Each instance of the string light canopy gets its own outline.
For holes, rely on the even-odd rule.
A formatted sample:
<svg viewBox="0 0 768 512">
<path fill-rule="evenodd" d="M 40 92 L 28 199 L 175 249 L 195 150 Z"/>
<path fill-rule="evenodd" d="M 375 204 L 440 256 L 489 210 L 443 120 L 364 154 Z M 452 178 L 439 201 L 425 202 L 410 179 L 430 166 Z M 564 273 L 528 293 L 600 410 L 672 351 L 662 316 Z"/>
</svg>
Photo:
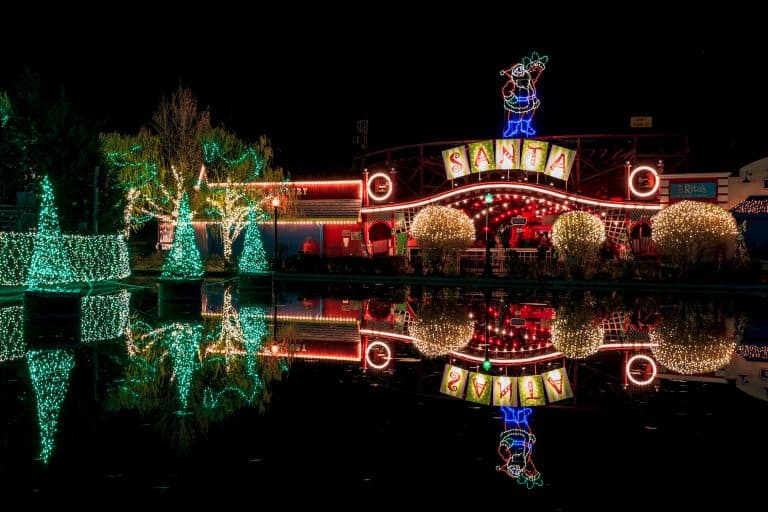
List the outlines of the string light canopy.
<svg viewBox="0 0 768 512">
<path fill-rule="evenodd" d="M 34 246 L 28 278 L 28 289 L 42 291 L 64 291 L 68 289 L 63 285 L 68 285 L 77 280 L 72 268 L 71 261 L 64 241 L 61 237 L 61 231 L 51 183 L 47 175 L 42 177 L 41 186 L 41 204 Z"/>
<path fill-rule="evenodd" d="M 409 327 L 409 333 L 413 338 L 413 342 L 417 349 L 426 357 L 439 357 L 447 355 L 451 352 L 460 350 L 468 344 L 473 333 L 473 321 L 464 313 L 458 310 L 438 311 L 431 311 L 427 310 L 421 312 L 417 318 L 413 319 Z"/>
<path fill-rule="evenodd" d="M 188 195 L 185 193 L 182 198 L 179 210 L 178 221 L 175 228 L 173 244 L 163 263 L 161 279 L 183 281 L 203 278 L 204 270 L 200 254 L 196 244 L 194 230 L 191 223 L 192 217 L 190 210 Z"/>
</svg>

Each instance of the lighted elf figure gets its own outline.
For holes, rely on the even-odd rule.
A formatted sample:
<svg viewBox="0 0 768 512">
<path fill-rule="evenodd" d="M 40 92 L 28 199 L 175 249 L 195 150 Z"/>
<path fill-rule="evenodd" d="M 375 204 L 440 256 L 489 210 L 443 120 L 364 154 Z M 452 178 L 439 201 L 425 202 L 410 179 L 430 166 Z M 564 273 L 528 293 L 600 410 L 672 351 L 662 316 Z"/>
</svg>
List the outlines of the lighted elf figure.
<svg viewBox="0 0 768 512">
<path fill-rule="evenodd" d="M 509 78 L 502 88 L 502 94 L 504 101 L 504 108 L 507 112 L 507 125 L 503 134 L 504 138 L 513 137 L 520 134 L 533 136 L 536 132 L 531 123 L 536 110 L 540 104 L 536 91 L 536 83 L 548 60 L 548 56 L 540 56 L 534 51 L 531 56 L 523 58 L 521 62 L 515 64 L 509 68 L 501 71 L 500 74 Z"/>
<path fill-rule="evenodd" d="M 504 430 L 501 435 L 498 450 L 499 455 L 503 459 L 504 464 L 495 468 L 500 471 L 515 479 L 517 483 L 531 489 L 537 486 L 543 486 L 541 475 L 535 467 L 531 459 L 533 448 L 537 438 L 531 433 L 528 418 L 532 412 L 531 408 L 500 407 L 504 417 Z"/>
</svg>

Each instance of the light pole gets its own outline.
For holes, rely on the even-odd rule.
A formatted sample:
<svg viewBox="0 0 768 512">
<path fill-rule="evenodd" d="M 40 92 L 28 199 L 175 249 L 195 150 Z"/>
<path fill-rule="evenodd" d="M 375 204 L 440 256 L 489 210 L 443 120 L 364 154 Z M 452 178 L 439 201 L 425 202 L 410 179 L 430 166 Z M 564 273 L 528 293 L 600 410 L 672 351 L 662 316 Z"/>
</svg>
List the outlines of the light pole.
<svg viewBox="0 0 768 512">
<path fill-rule="evenodd" d="M 273 270 L 279 270 L 278 255 L 278 209 L 280 206 L 280 200 L 279 196 L 274 196 L 271 201 L 271 205 L 274 211 L 273 215 L 274 223 L 274 240 L 273 263 Z"/>
<path fill-rule="evenodd" d="M 485 212 L 485 250 L 484 271 L 484 275 L 488 276 L 492 275 L 491 259 L 491 255 L 489 243 L 489 216 L 490 206 L 493 202 L 493 196 L 489 191 L 484 197 L 484 201 L 486 205 Z"/>
</svg>

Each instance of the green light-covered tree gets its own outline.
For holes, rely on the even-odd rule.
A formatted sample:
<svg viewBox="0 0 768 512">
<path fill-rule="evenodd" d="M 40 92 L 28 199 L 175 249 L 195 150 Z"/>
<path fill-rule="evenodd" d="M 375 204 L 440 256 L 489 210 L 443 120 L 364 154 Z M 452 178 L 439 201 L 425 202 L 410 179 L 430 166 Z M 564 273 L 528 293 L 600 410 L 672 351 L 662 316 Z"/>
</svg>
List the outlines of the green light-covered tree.
<svg viewBox="0 0 768 512">
<path fill-rule="evenodd" d="M 28 275 L 28 289 L 33 290 L 53 291 L 62 290 L 64 285 L 70 283 L 75 280 L 70 259 L 67 251 L 65 242 L 61 235 L 57 211 L 54 200 L 53 190 L 48 176 L 44 176 L 41 183 L 41 203 L 34 250 Z"/>
<path fill-rule="evenodd" d="M 192 280 L 202 278 L 204 274 L 204 270 L 200 254 L 195 241 L 194 229 L 191 223 L 192 217 L 190 210 L 188 196 L 184 193 L 180 203 L 178 221 L 175 229 L 173 244 L 163 263 L 161 279 L 178 280 Z"/>
<path fill-rule="evenodd" d="M 251 209 L 248 216 L 248 226 L 246 230 L 244 245 L 240 258 L 238 268 L 240 274 L 253 274 L 266 272 L 269 268 L 269 264 L 257 222 L 257 217 L 255 211 Z"/>
</svg>

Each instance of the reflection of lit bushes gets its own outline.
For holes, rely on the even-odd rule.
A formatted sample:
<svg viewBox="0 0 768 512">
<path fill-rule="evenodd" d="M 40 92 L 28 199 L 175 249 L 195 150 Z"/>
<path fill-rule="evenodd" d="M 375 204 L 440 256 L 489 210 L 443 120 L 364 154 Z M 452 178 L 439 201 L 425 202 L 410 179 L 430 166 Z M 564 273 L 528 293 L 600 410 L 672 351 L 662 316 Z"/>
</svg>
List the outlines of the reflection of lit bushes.
<svg viewBox="0 0 768 512">
<path fill-rule="evenodd" d="M 652 351 L 658 362 L 667 368 L 676 372 L 687 375 L 712 372 L 721 368 L 728 364 L 736 345 L 736 339 L 732 336 L 728 336 L 719 329 L 707 328 L 692 321 L 674 317 L 669 319 L 664 319 L 650 334 L 651 341 L 657 344 Z"/>
<path fill-rule="evenodd" d="M 552 320 L 551 329 L 551 338 L 553 346 L 567 357 L 573 359 L 584 359 L 597 352 L 603 341 L 604 333 L 603 327 L 596 322 L 592 311 L 582 306 L 574 310 L 562 307 L 557 310 L 556 317 Z"/>
<path fill-rule="evenodd" d="M 466 314 L 458 310 L 450 310 L 448 311 L 424 311 L 409 325 L 409 333 L 414 339 L 414 345 L 425 357 L 438 357 L 446 355 L 450 352 L 460 350 L 468 344 L 473 333 L 473 321 L 468 318 Z"/>
</svg>

